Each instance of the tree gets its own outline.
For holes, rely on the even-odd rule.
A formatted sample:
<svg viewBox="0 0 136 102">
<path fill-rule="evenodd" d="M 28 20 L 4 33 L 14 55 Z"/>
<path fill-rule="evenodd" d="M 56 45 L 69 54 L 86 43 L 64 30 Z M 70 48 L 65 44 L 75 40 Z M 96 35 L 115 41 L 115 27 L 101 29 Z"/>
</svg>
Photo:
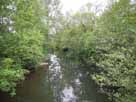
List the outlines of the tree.
<svg viewBox="0 0 136 102">
<path fill-rule="evenodd" d="M 113 100 L 117 102 L 135 102 L 136 100 L 135 95 L 136 97 L 136 83 L 136 75 L 136 62 L 135 64 L 136 58 L 135 54 L 136 50 L 136 47 L 135 49 L 136 43 L 136 5 L 135 3 L 130 1 L 131 0 L 120 0 L 118 1 L 114 1 L 111 3 L 109 8 L 105 9 L 105 11 L 101 14 L 103 15 L 96 16 L 91 12 L 83 12 L 84 10 L 81 12 L 76 13 L 75 15 L 71 15 L 66 18 L 64 17 L 63 19 L 65 23 L 64 24 L 63 29 L 56 33 L 54 37 L 52 45 L 54 45 L 53 47 L 59 54 L 63 54 L 68 57 L 73 59 L 75 58 L 82 59 L 87 65 L 92 66 L 87 70 L 91 72 L 91 76 L 95 81 L 111 99 L 113 102 Z M 64 49 L 62 48 L 67 48 L 69 49 L 68 53 L 62 50 Z"/>
<path fill-rule="evenodd" d="M 10 95 L 15 95 L 15 89 L 17 82 L 18 81 L 24 79 L 24 74 L 28 72 L 28 71 L 23 68 L 30 69 L 34 68 L 40 61 L 41 61 L 44 56 L 44 51 L 46 48 L 45 44 L 47 37 L 48 32 L 47 28 L 47 18 L 46 20 L 47 14 L 47 10 L 45 10 L 45 5 L 41 5 L 42 0 L 30 0 L 32 1 L 24 0 L 2 0 L 0 4 L 0 9 L 1 13 L 0 18 L 0 44 L 1 42 L 0 49 L 0 57 L 1 55 L 0 61 L 1 65 L 0 66 L 0 89 L 3 91 L 9 92 L 12 94 Z"/>
<path fill-rule="evenodd" d="M 120 0 L 119 2 L 115 2 L 108 10 L 106 10 L 100 19 L 97 27 L 98 32 L 97 33 L 97 41 L 95 44 L 95 52 L 96 52 L 92 57 L 91 55 L 93 62 L 95 59 L 95 62 L 98 68 L 100 68 L 101 72 L 94 75 L 93 76 L 94 80 L 102 87 L 109 86 L 113 86 L 108 90 L 112 90 L 111 98 L 112 97 L 116 97 L 113 99 L 119 102 L 134 102 L 136 101 L 135 96 L 135 86 L 136 88 L 135 82 L 135 78 L 136 78 L 134 74 L 136 73 L 135 68 L 135 57 L 136 59 L 135 53 L 135 49 L 134 47 L 136 43 L 135 29 L 135 24 L 131 22 L 135 22 L 136 16 L 134 16 L 135 14 L 135 4 L 131 5 L 130 1 L 128 0 Z M 115 90 L 116 87 L 119 90 Z M 132 18 L 134 19 L 129 19 Z"/>
</svg>

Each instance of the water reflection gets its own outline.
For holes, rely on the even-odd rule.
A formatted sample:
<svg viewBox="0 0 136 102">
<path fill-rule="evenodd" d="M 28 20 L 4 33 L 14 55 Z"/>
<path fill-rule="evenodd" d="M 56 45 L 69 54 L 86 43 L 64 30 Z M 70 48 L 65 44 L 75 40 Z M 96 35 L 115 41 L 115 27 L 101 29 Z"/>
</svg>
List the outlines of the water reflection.
<svg viewBox="0 0 136 102">
<path fill-rule="evenodd" d="M 17 96 L 10 98 L 6 94 L 3 98 L 0 94 L 0 98 L 2 102 L 106 102 L 107 97 L 106 97 L 103 95 L 98 93 L 97 90 L 96 86 L 92 80 L 90 80 L 90 76 L 89 73 L 76 62 L 75 61 L 71 61 L 68 59 L 61 59 L 61 60 L 55 55 L 49 55 L 50 57 L 50 62 L 49 66 L 48 71 L 46 71 L 43 69 L 39 69 L 33 73 L 30 74 L 28 78 L 24 81 L 22 83 L 17 89 Z"/>
<path fill-rule="evenodd" d="M 62 78 L 62 74 L 61 67 L 59 62 L 59 58 L 58 58 L 54 55 L 50 55 L 50 60 L 51 62 L 49 68 L 49 77 L 51 82 L 55 81 Z"/>
<path fill-rule="evenodd" d="M 49 72 L 49 78 L 53 91 L 55 99 L 54 102 L 105 102 L 104 96 L 97 93 L 97 91 L 93 81 L 90 81 L 90 77 L 88 73 L 88 72 L 81 71 L 82 67 L 80 70 L 79 66 L 77 66 L 76 62 L 72 63 L 68 60 L 61 60 L 61 65 L 60 63 L 60 59 L 55 55 L 50 55 L 51 63 L 50 61 Z"/>
<path fill-rule="evenodd" d="M 77 98 L 75 94 L 74 95 L 74 90 L 72 86 L 68 86 L 66 85 L 62 92 L 61 99 L 62 97 L 62 102 L 76 102 Z"/>
</svg>

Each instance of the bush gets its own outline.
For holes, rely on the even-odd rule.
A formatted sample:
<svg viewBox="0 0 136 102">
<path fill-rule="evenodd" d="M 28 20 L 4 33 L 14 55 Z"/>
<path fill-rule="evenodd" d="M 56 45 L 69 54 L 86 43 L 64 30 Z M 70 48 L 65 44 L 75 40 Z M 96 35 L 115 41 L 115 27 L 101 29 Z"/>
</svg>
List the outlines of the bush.
<svg viewBox="0 0 136 102">
<path fill-rule="evenodd" d="M 4 91 L 5 92 L 11 92 L 9 93 L 13 96 L 16 94 L 15 91 L 16 86 L 18 81 L 20 81 L 24 79 L 24 74 L 27 73 L 28 73 L 28 71 L 24 69 L 21 68 L 21 66 L 16 64 L 16 65 L 12 63 L 14 63 L 13 59 L 9 58 L 4 58 L 6 59 L 3 59 L 1 64 L 3 65 L 1 66 L 0 67 L 0 90 Z"/>
</svg>

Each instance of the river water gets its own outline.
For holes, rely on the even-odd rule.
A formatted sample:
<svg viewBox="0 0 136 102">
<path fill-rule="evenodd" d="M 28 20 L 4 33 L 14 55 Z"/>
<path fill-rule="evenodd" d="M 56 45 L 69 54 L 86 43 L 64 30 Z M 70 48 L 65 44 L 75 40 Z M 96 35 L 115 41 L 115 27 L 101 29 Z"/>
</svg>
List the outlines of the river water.
<svg viewBox="0 0 136 102">
<path fill-rule="evenodd" d="M 67 59 L 64 60 L 60 59 L 55 55 L 50 55 L 50 62 L 49 67 L 48 69 L 40 68 L 36 71 L 30 74 L 27 79 L 20 84 L 17 88 L 17 95 L 13 97 L 12 98 L 5 94 L 0 94 L 1 102 L 107 102 L 107 98 L 105 95 L 98 93 L 98 90 L 95 83 L 90 79 L 90 75 L 89 74 L 86 70 L 87 69 L 82 67 L 75 61 L 71 61 Z"/>
</svg>

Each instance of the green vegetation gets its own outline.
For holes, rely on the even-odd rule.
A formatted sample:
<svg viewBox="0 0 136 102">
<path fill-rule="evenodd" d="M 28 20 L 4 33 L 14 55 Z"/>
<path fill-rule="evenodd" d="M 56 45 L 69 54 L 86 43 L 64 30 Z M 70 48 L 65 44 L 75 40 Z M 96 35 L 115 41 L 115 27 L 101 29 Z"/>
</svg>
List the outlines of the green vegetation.
<svg viewBox="0 0 136 102">
<path fill-rule="evenodd" d="M 90 77 L 91 76 L 106 94 L 110 96 L 111 100 L 115 100 L 117 102 L 135 102 L 136 100 L 136 46 L 136 4 L 131 2 L 129 1 L 131 0 L 119 0 L 118 2 L 114 2 L 110 4 L 108 9 L 106 9 L 103 13 L 98 16 L 95 15 L 95 13 L 91 13 L 88 9 L 92 6 L 87 5 L 86 7 L 88 11 L 87 12 L 85 8 L 83 12 L 77 12 L 76 14 L 72 14 L 68 17 L 62 17 L 62 21 L 63 27 L 58 27 L 59 31 L 53 36 L 52 41 L 50 44 L 51 48 L 53 48 L 58 54 L 62 54 L 70 58 L 77 58 L 86 64 L 92 66 L 95 66 L 95 72 L 94 70 L 93 75 L 91 71 Z M 94 67 L 90 67 L 91 68 L 87 70 L 93 71 L 92 70 Z M 66 47 L 68 51 L 65 51 Z"/>
<path fill-rule="evenodd" d="M 90 73 L 90 76 L 99 86 L 101 90 L 109 96 L 110 100 L 117 102 L 136 102 L 136 46 L 136 4 L 130 0 L 118 0 L 118 2 L 114 2 L 110 3 L 108 7 L 102 13 L 93 12 L 91 4 L 88 4 L 83 7 L 81 11 L 74 13 L 75 14 L 70 13 L 66 16 L 63 16 L 60 11 L 60 4 L 59 0 L 1 0 L 0 3 L 0 90 L 5 92 L 9 92 L 12 96 L 16 94 L 15 89 L 17 82 L 22 80 L 25 78 L 24 75 L 29 72 L 28 69 L 33 69 L 43 58 L 47 52 L 47 45 L 49 44 L 50 49 L 56 52 L 57 54 L 65 56 L 72 59 L 76 59 L 90 67 L 87 69 Z M 48 40 L 47 38 L 51 38 Z"/>
<path fill-rule="evenodd" d="M 15 88 L 17 84 L 17 82 L 24 79 L 24 74 L 28 72 L 26 69 L 31 69 L 35 67 L 38 63 L 43 58 L 46 51 L 47 50 L 45 44 L 46 46 L 47 32 L 48 28 L 46 22 L 44 22 L 47 15 L 47 11 L 42 3 L 41 4 L 42 0 L 1 0 L 0 3 L 0 90 L 11 93 L 11 95 L 15 95 Z"/>
</svg>

